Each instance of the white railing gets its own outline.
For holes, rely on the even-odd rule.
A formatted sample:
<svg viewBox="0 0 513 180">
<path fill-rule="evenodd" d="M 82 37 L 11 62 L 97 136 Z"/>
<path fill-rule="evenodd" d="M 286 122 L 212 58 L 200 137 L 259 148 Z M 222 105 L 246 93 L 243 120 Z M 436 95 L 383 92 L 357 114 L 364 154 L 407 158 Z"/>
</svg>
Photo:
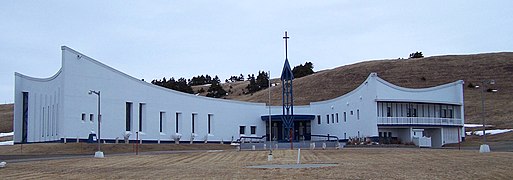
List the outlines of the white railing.
<svg viewBox="0 0 513 180">
<path fill-rule="evenodd" d="M 463 121 L 461 119 L 449 118 L 443 118 L 423 117 L 378 117 L 377 122 L 378 125 L 463 125 Z"/>
</svg>

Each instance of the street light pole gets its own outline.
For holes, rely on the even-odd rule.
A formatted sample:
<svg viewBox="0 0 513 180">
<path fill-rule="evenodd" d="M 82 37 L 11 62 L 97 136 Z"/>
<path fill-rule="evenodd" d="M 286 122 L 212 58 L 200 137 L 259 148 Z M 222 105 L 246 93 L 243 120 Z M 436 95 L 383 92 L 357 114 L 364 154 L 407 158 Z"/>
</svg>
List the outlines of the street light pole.
<svg viewBox="0 0 513 180">
<path fill-rule="evenodd" d="M 483 143 L 480 147 L 480 153 L 486 153 L 490 152 L 490 150 L 489 146 L 486 142 L 486 127 L 485 108 L 485 97 L 484 93 L 486 85 L 489 84 L 494 85 L 496 81 L 492 80 L 484 80 L 482 81 L 481 82 L 481 94 L 482 116 L 483 134 Z M 491 92 L 495 92 L 497 91 L 496 89 L 492 89 Z M 478 87 L 480 86 L 475 86 Z"/>
<path fill-rule="evenodd" d="M 271 109 L 271 84 L 270 71 L 268 71 L 268 88 L 269 102 L 268 106 L 269 112 L 268 116 L 269 124 L 269 148 L 268 161 L 271 161 L 273 156 L 272 153 L 272 132 Z"/>
<path fill-rule="evenodd" d="M 482 122 L 483 128 L 482 126 L 483 130 L 482 128 L 483 134 L 483 145 L 487 145 L 486 142 L 486 128 L 485 111 L 484 96 L 484 83 L 482 83 L 483 88 L 482 86 L 480 89 L 481 89 L 481 96 L 482 112 Z"/>
<path fill-rule="evenodd" d="M 103 158 L 104 156 L 103 152 L 101 150 L 101 135 L 100 137 L 101 129 L 101 102 L 100 104 L 101 96 L 101 92 L 99 91 L 95 91 L 91 90 L 90 89 L 89 94 L 93 94 L 93 93 L 98 96 L 98 106 L 97 104 L 98 110 L 98 130 L 97 135 L 98 133 L 97 142 L 97 147 L 98 151 L 95 153 L 95 157 L 98 158 Z"/>
</svg>

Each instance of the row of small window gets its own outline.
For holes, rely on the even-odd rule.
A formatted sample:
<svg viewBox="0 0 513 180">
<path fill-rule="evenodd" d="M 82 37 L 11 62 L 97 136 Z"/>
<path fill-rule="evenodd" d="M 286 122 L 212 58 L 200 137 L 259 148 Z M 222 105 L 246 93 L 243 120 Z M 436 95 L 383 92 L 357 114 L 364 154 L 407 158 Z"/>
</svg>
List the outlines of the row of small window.
<svg viewBox="0 0 513 180">
<path fill-rule="evenodd" d="M 126 131 L 132 131 L 132 109 L 133 103 L 131 102 L 126 102 L 126 111 L 125 115 L 126 123 Z M 145 119 L 145 113 L 146 107 L 145 109 L 146 104 L 144 103 L 139 103 L 138 131 L 142 132 L 143 130 L 143 126 Z M 164 126 L 164 122 L 166 119 L 166 112 L 160 110 L 159 115 L 159 132 L 163 133 Z M 175 115 L 175 132 L 179 134 L 179 122 L 182 116 L 182 112 L 176 112 Z M 196 129 L 196 125 L 195 125 L 198 114 L 196 113 L 192 113 L 191 116 L 191 133 L 195 133 Z M 213 114 L 208 114 L 207 117 L 207 130 L 208 134 L 212 134 L 211 122 L 213 118 Z"/>
<path fill-rule="evenodd" d="M 239 129 L 239 133 L 240 135 L 244 135 L 246 131 L 244 130 L 246 130 L 246 126 L 240 126 Z M 250 126 L 250 131 L 251 135 L 255 135 L 256 133 L 256 126 Z"/>
<path fill-rule="evenodd" d="M 86 115 L 86 113 L 82 113 L 81 115 L 81 119 L 84 123 L 86 120 L 87 113 Z M 89 120 L 90 122 L 94 122 L 94 114 L 89 114 Z"/>
<path fill-rule="evenodd" d="M 331 123 L 339 123 L 339 114 L 337 113 L 333 114 L 331 114 Z M 330 114 L 327 114 L 326 117 L 326 124 L 330 124 Z M 317 115 L 317 123 L 320 124 L 321 124 L 321 115 Z M 343 114 L 344 123 L 345 122 L 347 122 L 347 115 L 345 111 Z M 360 117 L 359 108 L 358 110 L 357 108 L 357 118 L 359 121 Z M 353 111 L 350 111 L 350 115 L 352 115 L 354 114 Z"/>
<path fill-rule="evenodd" d="M 405 103 L 383 102 L 378 102 L 378 116 L 383 117 L 429 117 L 450 118 L 454 118 L 455 114 L 454 112 L 458 107 L 454 105 L 434 104 L 412 103 Z"/>
</svg>

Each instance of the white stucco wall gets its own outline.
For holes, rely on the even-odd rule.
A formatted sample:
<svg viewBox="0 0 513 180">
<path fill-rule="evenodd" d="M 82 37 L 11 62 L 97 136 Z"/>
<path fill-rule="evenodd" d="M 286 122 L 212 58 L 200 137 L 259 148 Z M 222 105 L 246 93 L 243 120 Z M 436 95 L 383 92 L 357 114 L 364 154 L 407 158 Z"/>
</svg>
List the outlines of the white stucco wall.
<svg viewBox="0 0 513 180">
<path fill-rule="evenodd" d="M 170 140 L 175 133 L 176 113 L 180 114 L 178 132 L 183 135 L 181 141 L 190 141 L 192 133 L 192 115 L 195 114 L 195 141 L 204 141 L 208 133 L 208 115 L 211 114 L 211 131 L 208 141 L 228 141 L 239 138 L 239 126 L 246 126 L 246 135 L 250 135 L 250 126 L 257 126 L 256 136 L 265 135 L 265 123 L 260 117 L 269 113 L 268 107 L 262 103 L 252 103 L 210 98 L 183 93 L 153 85 L 130 76 L 71 49 L 67 47 L 62 47 L 62 67 L 55 76 L 45 79 L 33 78 L 16 73 L 15 78 L 15 118 L 14 122 L 15 142 L 21 142 L 23 92 L 29 92 L 28 142 L 54 141 L 63 138 L 77 138 L 86 139 L 91 131 L 97 132 L 97 96 L 88 94 L 89 90 L 101 91 L 101 106 L 102 122 L 101 139 L 110 139 L 121 138 L 125 132 L 126 102 L 132 103 L 131 140 L 135 139 L 139 124 L 139 103 L 144 104 L 143 117 L 143 128 L 139 138 L 146 140 Z M 311 123 L 311 134 L 333 135 L 343 139 L 353 137 L 378 137 L 377 112 L 377 102 L 382 101 L 442 103 L 463 105 L 462 81 L 432 88 L 416 90 L 395 86 L 379 78 L 376 73 L 372 73 L 359 87 L 349 93 L 337 98 L 325 101 L 315 102 L 305 106 L 295 106 L 294 114 L 321 116 L 320 125 L 315 118 Z M 281 114 L 282 106 L 273 106 L 271 114 Z M 165 113 L 162 133 L 159 128 L 161 111 Z M 331 120 L 338 112 L 338 122 Z M 94 114 L 94 121 L 89 121 L 89 114 Z M 446 142 L 453 141 L 451 136 L 447 136 Z M 86 115 L 85 121 L 82 120 L 82 114 Z M 328 114 L 330 123 L 325 122 Z M 344 122 L 344 111 L 347 118 Z"/>
<path fill-rule="evenodd" d="M 358 88 L 342 96 L 331 100 L 316 102 L 310 104 L 312 111 L 315 115 L 320 115 L 321 119 L 321 124 L 318 124 L 316 119 L 312 124 L 312 134 L 327 134 L 334 135 L 342 139 L 353 137 L 361 137 L 376 136 L 378 135 L 376 118 L 377 116 L 377 111 L 375 97 L 376 88 L 374 78 L 375 74 L 371 74 Z M 335 114 L 335 119 L 337 112 L 339 116 L 339 123 L 332 123 L 331 118 L 331 114 Z M 330 115 L 330 123 L 328 124 L 326 120 L 327 116 L 325 115 Z M 347 121 L 344 122 L 344 112 L 346 113 Z"/>
<path fill-rule="evenodd" d="M 62 96 L 63 85 L 62 81 L 63 77 L 61 69 L 54 76 L 47 78 L 33 78 L 17 73 L 15 75 L 15 97 L 14 120 L 14 138 L 15 142 L 21 142 L 22 138 L 23 102 L 23 92 L 28 92 L 28 111 L 27 142 L 51 141 L 58 140 L 61 134 L 62 115 L 63 109 Z"/>
</svg>

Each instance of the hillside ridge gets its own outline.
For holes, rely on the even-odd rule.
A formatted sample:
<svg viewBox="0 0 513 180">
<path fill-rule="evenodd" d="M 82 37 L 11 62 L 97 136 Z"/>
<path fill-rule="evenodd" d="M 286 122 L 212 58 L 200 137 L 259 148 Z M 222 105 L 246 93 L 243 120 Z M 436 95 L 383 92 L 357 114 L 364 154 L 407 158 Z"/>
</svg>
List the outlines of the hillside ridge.
<svg viewBox="0 0 513 180">
<path fill-rule="evenodd" d="M 497 93 L 485 93 L 486 121 L 497 128 L 513 128 L 513 108 L 511 108 L 513 97 L 513 83 L 510 79 L 513 75 L 513 52 L 498 52 L 496 53 L 488 53 L 465 55 L 448 55 L 409 59 L 393 59 L 365 61 L 320 71 L 301 78 L 294 79 L 294 104 L 299 105 L 308 105 L 309 103 L 331 99 L 341 96 L 353 90 L 363 82 L 371 72 L 376 72 L 380 78 L 399 86 L 410 88 L 423 88 L 436 86 L 460 80 L 464 80 L 465 123 L 481 124 L 482 120 L 481 115 L 481 89 L 467 87 L 469 84 L 480 85 L 482 80 L 494 79 L 496 83 L 492 88 L 498 89 Z M 269 99 L 269 88 L 250 94 L 243 93 L 243 89 L 248 85 L 248 81 L 241 82 L 223 83 L 223 87 L 230 92 L 225 99 L 253 102 L 268 103 Z M 13 104 L 0 105 L 0 132 L 12 132 Z M 271 79 L 272 83 L 278 85 L 271 88 L 271 105 L 281 105 L 281 88 L 279 79 Z M 202 88 L 208 89 L 208 86 L 197 86 L 192 88 L 196 91 Z"/>
<path fill-rule="evenodd" d="M 317 72 L 311 75 L 293 80 L 295 105 L 308 105 L 309 103 L 331 99 L 341 96 L 353 90 L 363 82 L 371 72 L 376 72 L 380 78 L 399 86 L 410 88 L 424 88 L 436 86 L 460 80 L 465 82 L 464 94 L 466 123 L 481 123 L 481 89 L 469 88 L 468 84 L 478 85 L 485 79 L 492 79 L 497 82 L 492 88 L 499 89 L 498 93 L 485 93 L 485 104 L 487 117 L 487 122 L 498 127 L 513 127 L 513 108 L 508 108 L 509 101 L 513 99 L 512 91 L 513 83 L 509 80 L 513 75 L 513 52 L 499 52 L 495 53 L 488 53 L 465 55 L 448 55 L 409 59 L 393 59 L 364 61 Z M 268 103 L 268 88 L 252 94 L 230 94 L 225 98 L 236 100 L 255 102 Z M 271 87 L 271 105 L 281 105 L 281 86 Z M 272 83 L 279 82 L 276 78 Z"/>
</svg>

